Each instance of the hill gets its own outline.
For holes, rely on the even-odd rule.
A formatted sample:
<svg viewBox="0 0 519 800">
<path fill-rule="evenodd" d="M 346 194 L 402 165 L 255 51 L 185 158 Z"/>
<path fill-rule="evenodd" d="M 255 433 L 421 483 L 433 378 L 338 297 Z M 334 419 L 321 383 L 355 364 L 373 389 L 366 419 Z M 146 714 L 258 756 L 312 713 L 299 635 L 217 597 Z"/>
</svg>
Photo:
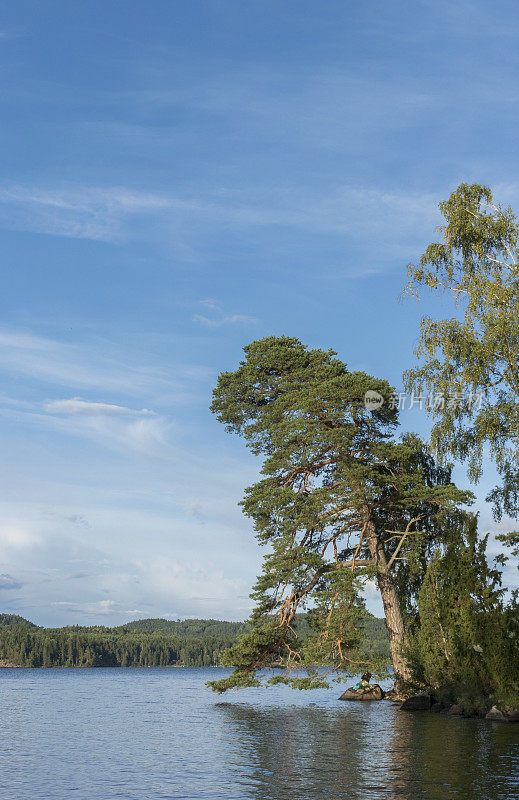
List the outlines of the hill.
<svg viewBox="0 0 519 800">
<path fill-rule="evenodd" d="M 35 629 L 39 627 L 34 623 L 16 614 L 0 613 L 0 627 L 22 627 Z"/>
<path fill-rule="evenodd" d="M 203 638 L 207 636 L 216 636 L 225 638 L 231 641 L 248 630 L 246 622 L 233 622 L 211 619 L 189 619 L 173 621 L 163 619 L 151 618 L 132 621 L 113 629 L 122 633 L 133 631 L 155 633 L 161 633 Z M 385 620 L 367 613 L 364 620 L 365 641 L 364 646 L 368 654 L 375 654 L 384 656 L 388 654 L 387 635 Z M 304 637 L 310 631 L 306 614 L 297 614 L 295 627 L 299 635 Z"/>
<path fill-rule="evenodd" d="M 0 661 L 7 661 L 19 666 L 38 667 L 68 666 L 75 667 L 100 666 L 215 666 L 219 664 L 221 653 L 247 630 L 247 623 L 197 619 L 171 621 L 162 619 L 135 620 L 113 628 L 101 626 L 82 627 L 42 628 L 18 615 L 0 614 Z M 389 653 L 384 621 L 367 614 L 365 622 L 365 639 L 363 649 L 368 657 L 387 657 Z M 296 617 L 296 629 L 303 639 L 309 630 L 306 615 L 302 614 Z"/>
<path fill-rule="evenodd" d="M 129 622 L 114 629 L 124 633 L 132 631 L 145 632 L 155 632 L 197 637 L 214 636 L 220 636 L 233 640 L 239 635 L 247 630 L 247 625 L 243 622 L 231 622 L 212 619 L 190 619 L 173 621 L 162 619 L 143 619 Z"/>
</svg>

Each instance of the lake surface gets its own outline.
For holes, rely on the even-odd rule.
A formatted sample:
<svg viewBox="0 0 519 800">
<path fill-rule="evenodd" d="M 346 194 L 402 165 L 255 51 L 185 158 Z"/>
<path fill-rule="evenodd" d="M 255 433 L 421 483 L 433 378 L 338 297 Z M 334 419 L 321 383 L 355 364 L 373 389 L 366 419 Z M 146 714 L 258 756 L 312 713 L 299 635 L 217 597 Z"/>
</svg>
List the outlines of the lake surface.
<svg viewBox="0 0 519 800">
<path fill-rule="evenodd" d="M 454 800 L 508 800 L 519 795 L 519 725 L 454 718 L 426 713 L 404 713 L 388 701 L 368 704 L 339 702 L 340 687 L 303 693 L 283 687 L 234 691 L 219 698 L 203 686 L 205 681 L 226 674 L 219 668 L 95 669 L 0 669 L 0 797 L 12 800 L 124 800 L 194 799 L 229 800 L 318 800 L 344 798 L 351 800 Z"/>
</svg>

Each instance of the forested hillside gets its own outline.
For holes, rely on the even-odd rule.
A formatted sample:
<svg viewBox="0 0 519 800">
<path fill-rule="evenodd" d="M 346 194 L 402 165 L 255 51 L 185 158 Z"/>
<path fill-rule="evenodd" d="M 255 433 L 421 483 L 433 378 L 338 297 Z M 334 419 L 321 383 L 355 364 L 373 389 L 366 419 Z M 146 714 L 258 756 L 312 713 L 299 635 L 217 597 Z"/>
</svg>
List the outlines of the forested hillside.
<svg viewBox="0 0 519 800">
<path fill-rule="evenodd" d="M 22 617 L 14 614 L 0 613 L 0 627 L 22 627 L 36 629 L 38 628 L 38 626 Z"/>
<path fill-rule="evenodd" d="M 123 633 L 130 632 L 154 632 L 199 637 L 215 636 L 233 639 L 248 628 L 245 622 L 233 622 L 210 619 L 191 619 L 174 621 L 163 619 L 144 619 L 130 622 L 114 629 Z"/>
<path fill-rule="evenodd" d="M 245 623 L 198 619 L 173 621 L 158 619 L 137 620 L 115 628 L 98 626 L 84 627 L 43 628 L 15 615 L 1 614 L 0 619 L 0 659 L 25 667 L 160 666 L 214 666 L 219 664 L 221 653 L 248 629 Z M 365 649 L 367 655 L 387 655 L 388 649 L 384 621 L 368 615 L 365 622 Z M 298 618 L 298 632 L 303 638 L 308 629 L 305 614 Z"/>
</svg>

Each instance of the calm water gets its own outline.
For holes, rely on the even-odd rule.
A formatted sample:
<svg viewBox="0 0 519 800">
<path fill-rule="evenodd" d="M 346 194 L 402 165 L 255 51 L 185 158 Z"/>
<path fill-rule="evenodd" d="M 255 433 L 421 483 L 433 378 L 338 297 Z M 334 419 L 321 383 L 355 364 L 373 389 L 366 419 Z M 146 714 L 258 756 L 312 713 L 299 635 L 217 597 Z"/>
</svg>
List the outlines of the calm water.
<svg viewBox="0 0 519 800">
<path fill-rule="evenodd" d="M 113 798 L 156 800 L 164 798 L 247 800 L 375 799 L 508 800 L 519 795 L 519 725 L 460 719 L 424 713 L 405 714 L 386 701 L 364 705 L 337 701 L 338 689 L 298 693 L 281 686 L 266 690 L 239 690 L 219 698 L 204 687 L 204 681 L 224 674 L 220 669 L 104 669 L 0 670 L 1 720 L 0 732 L 0 797 L 12 800 L 106 800 Z"/>
</svg>

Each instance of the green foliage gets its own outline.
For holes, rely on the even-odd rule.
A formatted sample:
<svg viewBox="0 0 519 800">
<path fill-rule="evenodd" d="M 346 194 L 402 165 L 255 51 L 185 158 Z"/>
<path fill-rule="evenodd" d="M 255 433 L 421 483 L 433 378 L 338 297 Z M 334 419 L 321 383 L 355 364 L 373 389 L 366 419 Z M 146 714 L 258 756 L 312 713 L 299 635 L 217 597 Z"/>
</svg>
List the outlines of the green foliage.
<svg viewBox="0 0 519 800">
<path fill-rule="evenodd" d="M 233 622 L 210 619 L 193 619 L 177 620 L 155 619 L 143 619 L 129 622 L 114 629 L 123 633 L 132 632 L 149 632 L 191 637 L 199 637 L 207 640 L 215 637 L 232 641 L 247 629 L 247 625 L 243 622 Z"/>
<path fill-rule="evenodd" d="M 111 629 L 100 626 L 86 627 L 77 626 L 54 629 L 40 628 L 22 619 L 22 623 L 0 625 L 0 658 L 22 666 L 41 667 L 67 666 L 74 667 L 113 666 L 214 666 L 219 664 L 221 655 L 232 643 L 245 627 L 243 623 L 231 623 L 212 620 L 189 620 L 170 623 L 165 620 L 144 620 Z"/>
<path fill-rule="evenodd" d="M 477 517 L 465 513 L 453 521 L 445 539 L 445 545 L 437 550 L 427 566 L 418 596 L 418 615 L 409 642 L 409 657 L 414 669 L 414 677 L 418 682 L 438 688 L 440 694 L 461 704 L 467 712 L 487 711 L 494 703 L 519 708 L 519 624 L 518 607 L 514 598 L 506 605 L 499 571 L 489 566 L 486 556 L 487 537 L 479 539 L 477 533 Z"/>
<path fill-rule="evenodd" d="M 422 363 L 406 374 L 407 389 L 446 399 L 429 407 L 434 419 L 431 441 L 432 449 L 441 461 L 452 456 L 468 463 L 469 475 L 475 482 L 481 478 L 483 453 L 487 450 L 495 462 L 503 482 L 488 495 L 498 519 L 505 513 L 514 516 L 519 512 L 519 227 L 512 210 L 494 204 L 490 189 L 483 186 L 462 184 L 440 208 L 445 218 L 442 243 L 433 243 L 427 248 L 418 265 L 410 265 L 407 291 L 416 296 L 418 286 L 453 295 L 461 312 L 460 318 L 436 320 L 424 316 L 417 355 Z M 415 677 L 438 687 L 468 710 L 482 710 L 494 701 L 518 707 L 519 663 L 518 643 L 519 619 L 516 596 L 505 604 L 498 566 L 504 566 L 508 557 L 504 552 L 495 559 L 496 568 L 490 568 L 485 555 L 486 539 L 478 540 L 475 517 L 446 515 L 443 537 L 439 539 L 440 546 L 429 563 L 420 557 L 412 564 L 416 585 L 423 582 L 411 608 L 415 631 L 409 643 L 409 658 L 414 663 Z M 519 553 L 519 534 L 515 531 L 496 536 L 516 557 Z"/>
<path fill-rule="evenodd" d="M 263 685 L 261 680 L 248 670 L 250 659 L 255 657 L 266 667 L 286 667 L 286 662 L 282 656 L 287 654 L 284 646 L 279 647 L 279 632 L 276 633 L 275 621 L 271 618 L 266 624 L 251 628 L 248 635 L 239 637 L 235 644 L 222 653 L 221 665 L 235 667 L 234 673 L 227 678 L 207 683 L 213 690 L 221 693 L 231 688 L 240 688 Z M 284 683 L 295 688 L 319 688 L 328 684 L 322 674 L 330 664 L 329 655 L 322 646 L 319 653 L 315 649 L 316 623 L 311 612 L 296 615 L 291 626 L 292 637 L 288 639 L 295 647 L 304 644 L 304 651 L 308 656 L 307 641 L 315 654 L 315 662 L 307 657 L 304 665 L 300 663 L 299 670 L 304 666 L 308 679 L 297 677 L 297 664 L 292 666 L 290 674 L 277 675 L 273 678 L 267 676 L 266 685 Z M 386 666 L 389 662 L 390 655 L 385 621 L 362 609 L 361 616 L 357 619 L 359 627 L 351 632 L 357 637 L 359 664 L 351 666 L 351 674 L 356 674 L 363 665 L 369 663 L 377 674 L 383 676 L 387 674 Z M 268 658 L 264 658 L 265 649 L 269 654 Z M 273 631 L 274 642 L 270 639 Z"/>
<path fill-rule="evenodd" d="M 22 617 L 18 615 L 5 613 L 0 613 L 0 627 L 18 627 L 33 628 L 37 628 L 38 626 Z"/>
<path fill-rule="evenodd" d="M 319 673 L 316 669 L 313 674 L 309 674 L 302 678 L 292 677 L 285 675 L 274 676 L 268 680 L 268 685 L 284 684 L 290 686 L 290 688 L 302 690 L 325 688 L 328 688 L 329 684 L 325 677 L 320 677 Z"/>
<path fill-rule="evenodd" d="M 403 559 L 416 549 L 413 539 L 434 536 L 437 514 L 471 498 L 452 486 L 449 469 L 438 470 L 417 437 L 409 436 L 399 443 L 390 439 L 398 421 L 393 389 L 387 382 L 359 372 L 349 372 L 333 351 L 310 350 L 294 337 L 268 337 L 244 347 L 246 358 L 235 371 L 220 375 L 211 409 L 230 431 L 243 436 L 253 453 L 264 456 L 261 480 L 247 489 L 242 505 L 246 515 L 252 518 L 258 541 L 269 548 L 252 595 L 257 604 L 250 620 L 251 629 L 225 657 L 236 668 L 235 677 L 211 686 L 218 692 L 243 683 L 246 675 L 277 661 L 287 668 L 287 678 L 294 686 L 311 685 L 291 673 L 298 668 L 311 673 L 318 664 L 332 673 L 355 674 L 361 662 L 359 646 L 363 607 L 358 594 L 362 581 L 375 577 L 384 566 L 384 587 L 390 584 L 390 571 L 404 575 Z M 312 633 L 302 642 L 292 627 L 298 608 L 311 608 Z M 373 411 L 365 407 L 366 392 L 377 392 L 385 401 Z M 424 521 L 424 530 L 416 530 L 416 523 Z"/>
<path fill-rule="evenodd" d="M 438 320 L 424 317 L 421 324 L 421 335 L 417 354 L 421 360 L 419 366 L 406 373 L 407 388 L 418 393 L 429 391 L 432 395 L 446 398 L 446 402 L 431 409 L 435 423 L 432 432 L 432 447 L 438 458 L 453 457 L 467 462 L 471 479 L 477 481 L 481 476 L 484 447 L 488 447 L 502 478 L 502 484 L 489 494 L 498 518 L 504 513 L 515 515 L 519 510 L 519 360 L 519 227 L 512 210 L 494 204 L 490 189 L 484 186 L 461 184 L 440 207 L 446 223 L 441 230 L 445 241 L 429 245 L 417 266 L 410 264 L 408 271 L 411 279 L 406 291 L 415 295 L 420 285 L 434 292 L 448 292 L 455 298 L 462 312 L 462 318 Z M 483 392 L 481 405 L 477 398 Z"/>
<path fill-rule="evenodd" d="M 504 544 L 504 546 L 510 549 L 510 555 L 511 555 L 517 558 L 519 555 L 519 533 L 515 531 L 497 535 L 496 539 Z M 508 559 L 508 555 L 503 553 L 498 556 L 498 563 L 504 565 Z M 519 562 L 516 567 L 519 569 Z"/>
<path fill-rule="evenodd" d="M 361 648 L 362 654 L 365 659 L 384 663 L 388 662 L 390 655 L 386 625 L 384 619 L 378 618 L 368 612 L 366 612 L 363 618 L 361 628 L 363 638 Z"/>
<path fill-rule="evenodd" d="M 138 620 L 113 628 L 94 626 L 86 628 L 77 626 L 54 629 L 42 628 L 16 615 L 0 614 L 0 658 L 22 666 L 45 667 L 90 666 L 218 666 L 223 664 L 223 655 L 248 628 L 247 623 L 199 619 L 171 621 L 159 619 Z M 387 639 L 383 621 L 366 613 L 363 623 L 362 653 L 372 654 L 380 660 L 387 657 Z M 305 615 L 298 615 L 294 625 L 300 637 L 305 638 L 311 630 Z"/>
</svg>

